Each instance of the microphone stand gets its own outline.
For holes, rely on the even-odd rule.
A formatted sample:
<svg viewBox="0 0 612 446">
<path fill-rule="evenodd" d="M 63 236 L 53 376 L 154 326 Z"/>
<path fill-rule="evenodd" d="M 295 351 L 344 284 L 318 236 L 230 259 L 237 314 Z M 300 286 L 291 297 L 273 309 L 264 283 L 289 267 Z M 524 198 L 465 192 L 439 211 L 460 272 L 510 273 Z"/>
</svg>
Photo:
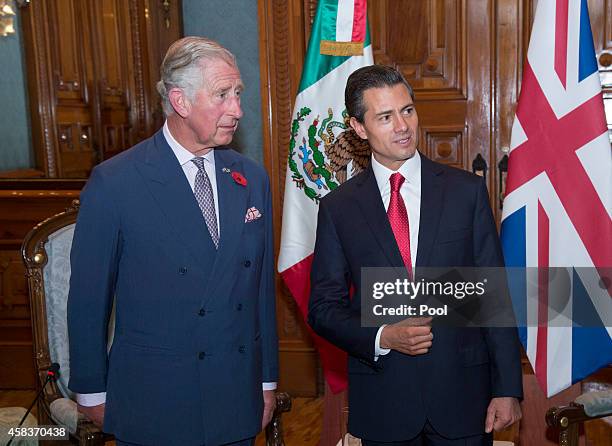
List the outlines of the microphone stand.
<svg viewBox="0 0 612 446">
<path fill-rule="evenodd" d="M 53 363 L 47 372 L 47 375 L 44 383 L 40 390 L 34 399 L 19 423 L 16 427 L 20 427 L 24 422 L 31 411 L 34 405 L 42 394 L 47 384 L 52 381 L 56 382 L 59 369 L 59 364 Z M 15 436 L 13 433 L 6 446 L 10 446 Z"/>
</svg>

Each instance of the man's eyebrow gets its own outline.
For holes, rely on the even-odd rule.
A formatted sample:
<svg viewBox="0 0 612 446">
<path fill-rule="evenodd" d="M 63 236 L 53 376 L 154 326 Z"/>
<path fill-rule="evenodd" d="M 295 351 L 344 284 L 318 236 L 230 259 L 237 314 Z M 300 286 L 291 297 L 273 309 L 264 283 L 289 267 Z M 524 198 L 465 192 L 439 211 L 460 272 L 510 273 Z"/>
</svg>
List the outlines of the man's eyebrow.
<svg viewBox="0 0 612 446">
<path fill-rule="evenodd" d="M 392 112 L 392 110 L 385 110 L 375 114 L 376 117 L 381 116 L 389 114 L 393 113 Z"/>
<path fill-rule="evenodd" d="M 391 114 L 393 110 L 385 110 L 375 114 L 376 117 L 385 115 L 390 114 Z M 405 110 L 407 108 L 414 107 L 414 103 L 410 103 L 405 105 L 401 108 L 401 110 Z"/>
<path fill-rule="evenodd" d="M 245 90 L 245 88 L 244 84 L 239 84 L 234 87 L 232 86 L 219 87 L 213 91 L 217 93 L 222 93 L 227 92 L 234 89 L 236 90 L 243 91 Z"/>
</svg>

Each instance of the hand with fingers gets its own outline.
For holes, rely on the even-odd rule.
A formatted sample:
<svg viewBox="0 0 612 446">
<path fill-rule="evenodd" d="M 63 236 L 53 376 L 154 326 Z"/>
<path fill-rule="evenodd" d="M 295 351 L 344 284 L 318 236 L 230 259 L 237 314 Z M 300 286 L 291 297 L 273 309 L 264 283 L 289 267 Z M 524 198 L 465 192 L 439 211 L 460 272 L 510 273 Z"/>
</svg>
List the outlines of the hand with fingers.
<svg viewBox="0 0 612 446">
<path fill-rule="evenodd" d="M 382 331 L 380 339 L 380 347 L 386 349 L 392 349 L 410 355 L 419 355 L 427 353 L 432 344 L 433 334 L 431 331 L 431 317 L 425 318 L 410 318 L 394 324 L 388 325 Z"/>
<path fill-rule="evenodd" d="M 99 405 L 93 406 L 83 406 L 77 403 L 77 410 L 84 415 L 97 426 L 101 429 L 104 423 L 105 403 Z"/>
<path fill-rule="evenodd" d="M 513 397 L 497 397 L 492 399 L 489 405 L 485 422 L 485 432 L 490 434 L 493 430 L 500 431 L 510 426 L 517 421 L 521 419 L 522 415 L 520 405 L 518 399 Z"/>
<path fill-rule="evenodd" d="M 276 406 L 276 394 L 275 390 L 263 390 L 264 409 L 262 421 L 262 431 L 269 424 L 273 417 Z"/>
</svg>

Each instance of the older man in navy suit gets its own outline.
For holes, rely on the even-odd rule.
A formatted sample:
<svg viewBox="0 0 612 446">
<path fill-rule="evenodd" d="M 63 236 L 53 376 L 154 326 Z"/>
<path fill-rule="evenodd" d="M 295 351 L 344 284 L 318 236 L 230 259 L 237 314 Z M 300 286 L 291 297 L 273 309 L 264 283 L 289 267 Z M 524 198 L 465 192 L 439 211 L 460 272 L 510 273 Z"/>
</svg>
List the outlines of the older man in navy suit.
<svg viewBox="0 0 612 446">
<path fill-rule="evenodd" d="M 72 269 L 68 307 L 71 371 L 69 387 L 78 394 L 79 410 L 116 436 L 118 444 L 165 445 L 248 445 L 272 416 L 278 370 L 275 310 L 271 197 L 268 176 L 260 166 L 225 146 L 231 142 L 242 114 L 240 100 L 243 84 L 233 55 L 215 42 L 199 37 L 186 37 L 172 44 L 163 62 L 158 87 L 167 119 L 162 129 L 151 138 L 96 167 L 82 193 L 71 258 Z M 107 329 L 113 301 L 117 309 L 113 347 L 107 355 Z"/>
<path fill-rule="evenodd" d="M 371 165 L 362 173 L 329 194 L 321 201 L 311 279 L 310 323 L 317 333 L 348 352 L 349 394 L 349 431 L 362 439 L 365 446 L 392 444 L 396 446 L 439 445 L 491 445 L 491 430 L 504 428 L 521 417 L 518 399 L 522 397 L 522 381 L 518 339 L 514 328 L 469 328 L 431 327 L 430 320 L 423 319 L 370 328 L 361 325 L 361 267 L 406 267 L 410 276 L 415 267 L 503 267 L 502 255 L 484 181 L 478 176 L 431 161 L 417 151 L 418 121 L 412 89 L 399 72 L 391 68 L 376 65 L 359 69 L 349 77 L 345 92 L 345 101 L 351 125 L 360 137 L 368 140 L 372 149 Z M 348 298 L 351 285 L 355 291 L 353 298 Z"/>
</svg>

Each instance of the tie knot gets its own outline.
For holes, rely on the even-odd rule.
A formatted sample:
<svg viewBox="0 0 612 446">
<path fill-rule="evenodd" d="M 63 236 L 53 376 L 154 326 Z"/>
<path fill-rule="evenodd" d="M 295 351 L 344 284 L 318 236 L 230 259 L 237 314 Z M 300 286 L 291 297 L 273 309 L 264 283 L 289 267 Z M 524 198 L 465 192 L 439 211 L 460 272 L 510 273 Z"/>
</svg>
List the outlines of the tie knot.
<svg viewBox="0 0 612 446">
<path fill-rule="evenodd" d="M 197 166 L 197 168 L 201 171 L 205 171 L 204 165 L 205 159 L 202 157 L 195 157 L 190 160 Z"/>
<path fill-rule="evenodd" d="M 390 179 L 391 191 L 394 192 L 398 192 L 400 189 L 405 179 L 400 173 L 395 173 L 391 175 Z"/>
</svg>

